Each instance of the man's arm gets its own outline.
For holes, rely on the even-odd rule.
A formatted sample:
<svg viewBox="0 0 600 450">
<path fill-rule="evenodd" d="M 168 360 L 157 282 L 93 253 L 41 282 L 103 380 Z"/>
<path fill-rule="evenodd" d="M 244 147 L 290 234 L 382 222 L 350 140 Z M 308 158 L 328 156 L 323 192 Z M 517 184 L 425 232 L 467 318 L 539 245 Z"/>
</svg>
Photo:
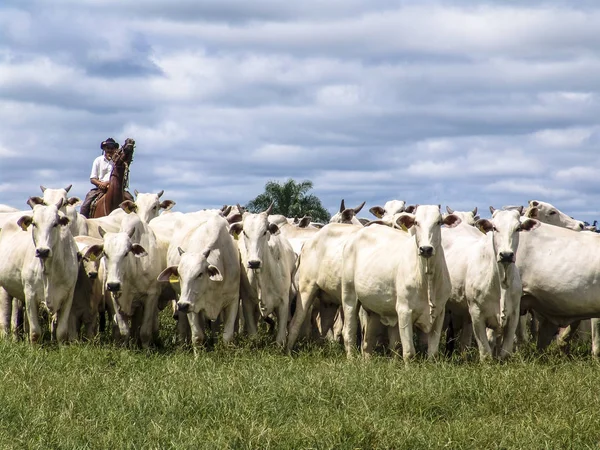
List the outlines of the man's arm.
<svg viewBox="0 0 600 450">
<path fill-rule="evenodd" d="M 98 178 L 91 178 L 90 181 L 93 185 L 102 190 L 107 190 L 109 185 L 109 183 L 100 181 Z"/>
</svg>

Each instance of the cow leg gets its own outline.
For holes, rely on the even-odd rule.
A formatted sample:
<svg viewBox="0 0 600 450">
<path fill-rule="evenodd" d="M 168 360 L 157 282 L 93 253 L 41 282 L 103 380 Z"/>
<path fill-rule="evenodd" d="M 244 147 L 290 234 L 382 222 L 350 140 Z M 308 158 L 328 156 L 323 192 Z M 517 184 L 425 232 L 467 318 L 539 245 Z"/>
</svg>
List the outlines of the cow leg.
<svg viewBox="0 0 600 450">
<path fill-rule="evenodd" d="M 291 351 L 297 339 L 299 333 L 316 296 L 318 291 L 317 283 L 311 282 L 307 286 L 301 285 L 297 296 L 296 307 L 293 317 L 289 325 L 289 330 L 287 344 L 288 351 Z"/>
<path fill-rule="evenodd" d="M 505 325 L 503 332 L 501 349 L 498 357 L 502 360 L 505 359 L 511 355 L 513 351 L 513 348 L 516 335 L 516 331 L 520 318 L 519 313 L 518 309 L 511 314 L 507 315 L 507 322 Z"/>
<path fill-rule="evenodd" d="M 56 314 L 56 338 L 58 343 L 61 344 L 67 343 L 69 340 L 69 323 L 70 313 L 72 305 L 73 299 L 73 292 L 71 292 L 66 299 L 63 299 L 60 310 Z"/>
<path fill-rule="evenodd" d="M 4 288 L 0 287 L 0 337 L 5 338 L 9 336 L 11 329 L 12 305 L 12 298 Z"/>
<path fill-rule="evenodd" d="M 115 332 L 114 336 L 116 340 L 120 341 L 121 344 L 127 345 L 129 341 L 131 331 L 128 323 L 128 319 L 122 315 L 122 313 L 118 311 L 115 304 L 113 319 L 115 325 L 114 329 Z"/>
<path fill-rule="evenodd" d="M 442 330 L 445 314 L 445 307 L 442 307 L 435 318 L 430 331 L 427 335 L 427 354 L 429 359 L 432 359 L 436 357 L 438 353 Z"/>
<path fill-rule="evenodd" d="M 239 305 L 237 300 L 233 300 L 225 309 L 225 319 L 223 333 L 223 342 L 227 344 L 231 343 L 233 340 L 235 331 L 235 327 L 237 322 L 238 312 Z"/>
<path fill-rule="evenodd" d="M 413 330 L 412 309 L 397 308 L 398 322 L 398 327 L 400 338 L 402 345 L 402 352 L 405 363 L 407 363 L 416 356 L 416 352 L 413 339 Z"/>
<path fill-rule="evenodd" d="M 13 337 L 16 340 L 22 336 L 23 336 L 25 328 L 25 322 L 24 318 L 25 313 L 24 308 L 24 302 L 18 299 L 14 298 L 12 300 L 12 310 L 11 325 L 12 329 Z"/>
<path fill-rule="evenodd" d="M 152 342 L 154 328 L 154 324 L 158 322 L 158 299 L 160 292 L 150 291 L 147 296 L 143 309 L 143 314 L 140 329 L 140 336 L 142 348 L 147 349 Z"/>
<path fill-rule="evenodd" d="M 600 318 L 592 318 L 591 321 L 592 348 L 592 355 L 594 359 L 598 359 L 600 356 Z"/>
<path fill-rule="evenodd" d="M 191 342 L 194 348 L 200 347 L 204 343 L 206 336 L 203 328 L 201 315 L 197 313 L 187 313 L 187 319 L 189 323 L 191 331 Z M 185 316 L 180 315 L 180 320 L 185 320 Z"/>
<path fill-rule="evenodd" d="M 32 344 L 37 343 L 40 339 L 42 334 L 38 316 L 38 306 L 37 299 L 32 289 L 25 288 L 25 306 L 27 317 L 29 324 L 29 330 L 30 340 Z"/>
<path fill-rule="evenodd" d="M 336 313 L 332 330 L 332 340 L 335 342 L 340 342 L 343 340 L 342 336 L 344 319 L 343 318 L 343 308 L 338 307 Z"/>
<path fill-rule="evenodd" d="M 575 336 L 581 322 L 581 319 L 573 322 L 565 328 L 561 328 L 558 335 L 557 339 L 557 343 L 560 349 L 564 352 L 568 352 L 573 339 Z"/>
<path fill-rule="evenodd" d="M 276 343 L 281 346 L 285 346 L 286 342 L 287 334 L 287 326 L 289 314 L 289 302 L 284 299 L 280 303 L 277 313 L 278 319 L 278 328 L 276 340 Z"/>
<path fill-rule="evenodd" d="M 394 356 L 397 356 L 400 349 L 400 344 L 401 340 L 400 339 L 399 328 L 396 326 L 387 327 L 388 341 L 388 345 Z"/>
<path fill-rule="evenodd" d="M 360 317 L 361 325 L 363 328 L 363 339 L 362 346 L 363 356 L 370 358 L 373 354 L 378 344 L 381 344 L 380 337 L 383 330 L 383 326 L 378 315 L 372 312 L 370 313 L 361 308 Z"/>
<path fill-rule="evenodd" d="M 487 336 L 485 320 L 481 316 L 481 312 L 475 305 L 471 305 L 469 309 L 472 320 L 474 336 L 478 346 L 480 355 L 480 358 L 482 361 L 491 359 L 492 351 Z"/>
<path fill-rule="evenodd" d="M 559 327 L 552 323 L 548 320 L 540 316 L 538 319 L 539 327 L 538 325 L 538 329 L 537 350 L 543 351 L 549 346 L 553 339 L 556 335 L 558 331 Z"/>
<path fill-rule="evenodd" d="M 516 342 L 518 346 L 524 345 L 529 342 L 528 323 L 529 317 L 529 313 L 522 314 L 524 315 L 519 315 L 518 322 L 516 330 Z"/>
<path fill-rule="evenodd" d="M 344 315 L 343 336 L 347 357 L 351 358 L 354 354 L 356 350 L 356 338 L 359 310 L 360 310 L 353 283 L 351 282 L 343 283 L 342 290 L 342 300 Z"/>
<path fill-rule="evenodd" d="M 336 321 L 339 316 L 339 312 L 340 306 L 336 304 L 329 303 L 325 301 L 320 301 L 319 316 L 320 320 L 321 336 L 323 339 L 327 339 L 328 335 L 331 339 L 335 340 L 335 335 L 334 328 L 335 330 Z M 339 320 L 339 324 L 343 326 L 343 322 Z"/>
<path fill-rule="evenodd" d="M 467 314 L 461 318 L 462 320 L 462 328 L 460 333 L 459 346 L 459 352 L 462 353 L 466 352 L 471 346 L 473 338 L 473 329 L 470 316 Z"/>
</svg>

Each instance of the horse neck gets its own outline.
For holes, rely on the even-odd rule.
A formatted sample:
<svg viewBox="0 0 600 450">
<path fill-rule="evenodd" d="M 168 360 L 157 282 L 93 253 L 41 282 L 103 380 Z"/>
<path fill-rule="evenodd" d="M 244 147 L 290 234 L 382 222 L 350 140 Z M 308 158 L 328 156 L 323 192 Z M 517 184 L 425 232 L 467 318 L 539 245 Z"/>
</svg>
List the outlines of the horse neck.
<svg viewBox="0 0 600 450">
<path fill-rule="evenodd" d="M 126 169 L 126 165 L 121 162 L 115 164 L 110 177 L 108 190 L 105 195 L 105 204 L 108 216 L 113 210 L 117 209 L 124 199 L 124 178 Z"/>
</svg>

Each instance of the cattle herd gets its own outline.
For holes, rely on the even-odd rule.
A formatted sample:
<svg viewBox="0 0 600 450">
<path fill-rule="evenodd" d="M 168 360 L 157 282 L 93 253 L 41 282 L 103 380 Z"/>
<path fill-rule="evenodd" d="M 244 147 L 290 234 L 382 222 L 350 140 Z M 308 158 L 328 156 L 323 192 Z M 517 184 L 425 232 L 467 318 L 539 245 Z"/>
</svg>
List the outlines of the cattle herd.
<svg viewBox="0 0 600 450">
<path fill-rule="evenodd" d="M 299 220 L 271 214 L 271 207 L 255 215 L 237 205 L 188 213 L 172 212 L 173 200 L 160 200 L 161 194 L 136 193 L 135 201 L 123 201 L 121 208 L 100 219 L 86 219 L 75 210 L 80 199 L 69 197 L 67 189 L 42 189 L 43 197 L 29 197 L 30 210 L 22 211 L 0 204 L 0 334 L 5 338 L 26 329 L 31 344 L 41 340 L 40 314 L 47 314 L 52 336 L 60 344 L 75 340 L 95 338 L 105 312 L 111 319 L 114 340 L 147 348 L 155 343 L 159 332 L 158 312 L 170 306 L 177 321 L 177 339 L 199 348 L 206 339 L 207 327 L 218 330 L 227 344 L 239 333 L 255 335 L 262 320 L 274 328 L 274 341 L 291 351 L 299 338 L 342 340 L 350 357 L 359 349 L 366 357 L 382 346 L 400 351 L 407 362 L 421 350 L 431 358 L 438 353 L 443 332 L 447 342 L 465 351 L 475 339 L 481 359 L 508 357 L 516 344 L 526 341 L 533 321 L 539 350 L 548 346 L 561 329 L 560 338 L 567 341 L 583 319 L 592 319 L 592 353 L 600 356 L 600 295 L 600 236 L 548 203 L 533 200 L 525 207 L 490 208 L 491 218 L 479 218 L 476 211 L 460 212 L 437 205 L 409 205 L 396 199 L 370 209 L 371 220 L 356 217 L 363 206 L 347 209 L 343 203 L 329 224 L 314 224 L 306 217 Z"/>
</svg>

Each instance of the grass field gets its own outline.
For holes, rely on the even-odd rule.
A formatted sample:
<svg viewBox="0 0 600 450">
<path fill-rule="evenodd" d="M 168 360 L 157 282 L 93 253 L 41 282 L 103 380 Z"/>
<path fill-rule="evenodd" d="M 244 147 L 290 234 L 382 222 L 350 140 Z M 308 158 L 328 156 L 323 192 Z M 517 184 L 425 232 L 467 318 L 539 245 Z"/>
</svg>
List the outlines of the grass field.
<svg viewBox="0 0 600 450">
<path fill-rule="evenodd" d="M 474 357 L 415 363 L 406 368 L 401 361 L 379 356 L 369 361 L 346 359 L 341 349 L 333 345 L 306 347 L 291 357 L 264 343 L 243 341 L 228 349 L 219 345 L 195 358 L 191 352 L 167 345 L 158 351 L 146 352 L 124 349 L 105 344 L 75 344 L 60 349 L 50 344 L 35 348 L 26 343 L 0 342 L 0 448 L 413 448 L 597 448 L 600 442 L 600 366 L 591 360 L 586 346 L 576 349 L 573 358 L 556 354 L 539 357 L 529 350 L 505 364 L 479 364 Z M 174 331 L 166 326 L 165 335 Z"/>
</svg>

